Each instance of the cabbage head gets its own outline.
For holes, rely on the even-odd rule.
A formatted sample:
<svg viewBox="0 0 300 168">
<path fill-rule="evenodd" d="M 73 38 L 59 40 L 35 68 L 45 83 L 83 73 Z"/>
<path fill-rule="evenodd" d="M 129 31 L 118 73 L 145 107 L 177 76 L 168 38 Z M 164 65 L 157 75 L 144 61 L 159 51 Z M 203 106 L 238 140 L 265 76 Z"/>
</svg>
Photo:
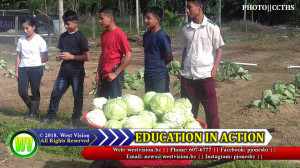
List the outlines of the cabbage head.
<svg viewBox="0 0 300 168">
<path fill-rule="evenodd" d="M 158 93 L 156 94 L 152 97 L 152 98 L 150 102 L 151 109 L 156 115 L 161 116 L 168 110 L 171 110 L 169 109 L 173 108 L 174 104 L 171 98 L 166 95 L 162 93 Z"/>
<path fill-rule="evenodd" d="M 117 120 L 121 120 L 125 118 L 127 115 L 127 105 L 122 100 L 118 99 L 109 99 L 106 104 L 103 105 L 103 111 L 105 115 L 109 120 L 113 119 Z"/>
<path fill-rule="evenodd" d="M 169 129 L 169 126 L 167 124 L 163 123 L 156 123 L 153 127 L 153 129 Z"/>
<path fill-rule="evenodd" d="M 263 90 L 262 96 L 262 100 L 266 100 L 268 97 L 272 95 L 272 91 L 270 90 L 265 90 L 264 92 Z"/>
<path fill-rule="evenodd" d="M 273 88 L 276 94 L 283 94 L 287 89 L 286 85 L 281 81 L 278 81 L 273 84 Z"/>
<path fill-rule="evenodd" d="M 185 117 L 184 113 L 181 108 L 172 108 L 172 109 L 166 112 L 162 117 L 162 119 L 163 123 L 167 124 L 170 128 L 171 129 L 176 129 L 183 128 L 187 121 L 186 117 Z"/>
<path fill-rule="evenodd" d="M 198 121 L 194 120 L 195 121 L 189 122 L 183 127 L 186 129 L 203 129 L 201 125 Z"/>
<path fill-rule="evenodd" d="M 298 87 L 299 89 L 300 87 L 300 72 L 295 75 L 294 85 Z"/>
<path fill-rule="evenodd" d="M 127 121 L 128 117 L 125 117 L 125 118 L 121 120 L 122 125 Z"/>
<path fill-rule="evenodd" d="M 107 120 L 102 110 L 98 109 L 96 109 L 87 113 L 86 118 L 88 122 L 102 127 L 106 124 Z"/>
<path fill-rule="evenodd" d="M 180 67 L 180 62 L 179 61 L 175 61 L 175 60 L 171 62 L 171 65 L 172 69 L 180 69 L 181 65 Z"/>
<path fill-rule="evenodd" d="M 112 119 L 112 120 L 107 121 L 104 127 L 108 129 L 122 129 L 122 122 L 117 120 Z"/>
<path fill-rule="evenodd" d="M 144 104 L 141 98 L 135 95 L 128 95 L 128 96 L 124 98 L 122 96 L 122 100 L 126 103 L 127 107 L 127 115 L 129 116 L 133 115 L 137 115 L 138 114 L 144 110 Z"/>
<path fill-rule="evenodd" d="M 280 101 L 281 102 L 279 98 L 275 95 L 272 95 L 267 98 L 267 103 L 272 104 L 270 105 L 276 106 L 280 105 Z"/>
<path fill-rule="evenodd" d="M 123 128 L 126 129 L 151 129 L 152 127 L 152 125 L 148 120 L 141 116 L 135 115 L 134 116 L 130 116 L 123 125 Z"/>
<path fill-rule="evenodd" d="M 95 109 L 102 109 L 104 104 L 108 101 L 107 100 L 105 97 L 100 97 L 98 98 L 94 98 L 93 100 L 93 104 L 95 107 Z"/>
<path fill-rule="evenodd" d="M 186 109 L 190 111 L 192 110 L 192 105 L 189 99 L 187 98 L 180 98 L 182 99 L 178 99 L 175 103 L 174 105 L 175 107 L 179 105 L 179 104 L 183 104 Z"/>
<path fill-rule="evenodd" d="M 145 111 L 140 112 L 138 115 L 143 117 L 149 121 L 152 125 L 152 126 L 156 124 L 157 118 L 155 114 L 153 112 L 144 110 Z"/>
<path fill-rule="evenodd" d="M 144 95 L 143 99 L 144 105 L 144 109 L 149 110 L 151 110 L 150 102 L 152 98 L 156 93 L 157 92 L 151 91 L 149 92 L 148 92 Z"/>
<path fill-rule="evenodd" d="M 174 100 L 175 102 L 173 95 L 169 92 L 165 92 L 167 93 L 163 93 L 172 99 L 172 100 L 174 104 Z"/>
</svg>

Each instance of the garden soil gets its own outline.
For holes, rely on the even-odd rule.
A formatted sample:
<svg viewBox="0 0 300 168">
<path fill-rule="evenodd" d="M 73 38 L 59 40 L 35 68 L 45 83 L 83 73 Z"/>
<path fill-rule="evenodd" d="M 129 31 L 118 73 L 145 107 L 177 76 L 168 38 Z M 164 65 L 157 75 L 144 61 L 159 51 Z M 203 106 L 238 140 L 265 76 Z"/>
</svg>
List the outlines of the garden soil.
<svg viewBox="0 0 300 168">
<path fill-rule="evenodd" d="M 271 133 L 272 139 L 268 146 L 281 147 L 285 147 L 300 146 L 300 133 L 299 129 L 300 115 L 300 103 L 298 99 L 298 104 L 286 104 L 280 105 L 280 112 L 276 113 L 272 113 L 269 109 L 263 109 L 251 108 L 251 105 L 254 100 L 261 98 L 261 93 L 266 89 L 272 89 L 272 84 L 278 80 L 280 80 L 287 84 L 293 82 L 296 73 L 300 72 L 300 69 L 287 69 L 287 65 L 300 65 L 300 36 L 281 42 L 270 42 L 262 40 L 254 40 L 247 42 L 230 42 L 223 47 L 223 60 L 228 60 L 233 62 L 256 63 L 258 67 L 246 66 L 242 66 L 246 69 L 248 69 L 253 78 L 253 81 L 236 80 L 217 82 L 216 87 L 221 128 L 228 129 L 265 129 L 274 128 L 275 132 Z M 6 144 L 0 144 L 0 167 L 31 167 L 85 167 L 89 165 L 81 161 L 73 161 L 69 159 L 54 155 L 46 154 L 40 151 L 33 157 L 29 159 L 22 159 L 9 155 Z M 21 120 L 23 115 L 27 112 L 26 107 L 17 93 L 17 83 L 15 79 L 10 79 L 0 75 L 0 108 L 3 110 L 13 110 L 22 112 L 21 116 L 17 115 L 13 116 L 4 113 L 0 113 L 0 120 Z M 48 71 L 44 71 L 41 87 L 41 100 L 40 113 L 45 114 L 49 104 L 51 91 L 59 70 L 60 64 L 54 61 L 54 54 L 50 55 L 50 60 L 46 63 L 52 68 Z M 84 88 L 84 112 L 92 109 L 92 100 L 95 96 L 88 93 L 93 89 L 92 83 L 95 77 L 94 71 L 96 69 L 100 52 L 95 45 L 91 50 L 91 61 L 85 63 L 85 67 L 88 73 L 85 79 Z M 59 116 L 72 115 L 73 99 L 71 89 L 69 89 L 64 95 L 61 101 L 58 112 Z M 130 72 L 134 72 L 143 67 L 143 49 L 136 46 L 133 50 L 133 59 L 128 68 Z M 179 44 L 175 43 L 173 49 L 174 58 L 179 60 L 182 50 Z M 144 95 L 144 90 L 136 91 L 123 90 L 123 94 L 129 93 L 137 95 L 141 97 Z M 198 119 L 205 120 L 203 108 L 200 108 Z M 177 77 L 171 76 L 170 88 Z M 11 62 L 8 64 L 12 69 L 15 63 Z M 6 51 L 6 48 L 0 47 L 1 51 Z M 176 90 L 172 89 L 171 92 L 176 95 Z M 0 70 L 0 74 L 4 74 L 5 70 Z M 176 98 L 180 98 L 177 94 Z"/>
</svg>

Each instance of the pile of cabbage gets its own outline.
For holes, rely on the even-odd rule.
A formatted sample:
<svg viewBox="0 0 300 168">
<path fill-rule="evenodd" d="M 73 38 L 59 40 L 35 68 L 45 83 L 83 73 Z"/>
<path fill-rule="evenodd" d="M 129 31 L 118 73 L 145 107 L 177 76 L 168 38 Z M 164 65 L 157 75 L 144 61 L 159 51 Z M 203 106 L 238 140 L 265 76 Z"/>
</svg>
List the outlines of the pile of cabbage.
<svg viewBox="0 0 300 168">
<path fill-rule="evenodd" d="M 265 109 L 269 108 L 273 113 L 279 112 L 279 105 L 285 103 L 297 104 L 297 100 L 300 96 L 300 94 L 298 88 L 300 88 L 300 73 L 298 73 L 295 77 L 295 79 L 293 83 L 289 84 L 285 84 L 281 81 L 278 81 L 273 84 L 273 89 L 275 93 L 273 94 L 272 90 L 267 90 L 263 91 L 262 96 L 260 100 L 255 100 L 252 104 L 253 107 L 262 108 L 260 109 Z"/>
<path fill-rule="evenodd" d="M 87 121 L 91 123 L 105 128 L 114 129 L 183 129 L 193 129 L 202 128 L 199 122 L 196 121 L 191 111 L 192 107 L 191 103 L 188 99 L 184 98 L 179 99 L 175 102 L 173 96 L 169 93 L 163 93 L 147 92 L 142 99 L 135 95 L 127 94 L 123 95 L 120 99 L 110 99 L 108 100 L 102 97 L 93 99 L 93 103 L 96 109 L 87 113 L 86 117 Z"/>
</svg>

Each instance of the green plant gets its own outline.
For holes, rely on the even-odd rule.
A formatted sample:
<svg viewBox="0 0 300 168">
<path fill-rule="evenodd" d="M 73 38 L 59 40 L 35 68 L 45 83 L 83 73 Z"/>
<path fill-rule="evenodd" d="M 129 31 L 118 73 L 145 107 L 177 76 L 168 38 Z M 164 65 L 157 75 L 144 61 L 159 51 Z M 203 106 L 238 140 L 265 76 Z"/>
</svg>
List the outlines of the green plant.
<svg viewBox="0 0 300 168">
<path fill-rule="evenodd" d="M 177 75 L 179 74 L 181 67 L 180 62 L 175 60 L 173 60 L 170 64 L 170 66 L 168 67 L 170 75 L 178 76 Z"/>
<path fill-rule="evenodd" d="M 4 73 L 4 76 L 8 78 L 8 77 L 13 78 L 15 78 L 15 71 L 11 69 L 7 69 L 7 73 Z"/>
<path fill-rule="evenodd" d="M 279 105 L 285 103 L 289 103 L 296 104 L 297 102 L 297 98 L 299 98 L 300 96 L 297 86 L 293 84 L 285 84 L 281 81 L 278 81 L 273 84 L 273 89 L 275 92 L 275 94 L 273 94 L 271 90 L 267 90 L 263 91 L 261 99 L 253 101 L 252 106 L 258 108 L 265 109 L 269 108 L 273 113 L 279 112 Z"/>
<path fill-rule="evenodd" d="M 130 73 L 126 68 L 124 71 L 124 83 L 123 87 L 124 89 L 133 90 L 138 90 L 142 89 L 142 85 L 144 82 L 144 68 L 142 68 L 138 70 L 138 74 Z"/>
<path fill-rule="evenodd" d="M 171 37 L 173 37 L 173 28 L 176 26 L 178 26 L 182 19 L 182 16 L 178 15 L 180 14 L 174 13 L 168 10 L 164 10 L 164 14 L 167 16 L 164 18 L 164 24 L 163 26 L 170 29 L 171 31 Z"/>
<path fill-rule="evenodd" d="M 50 70 L 50 67 L 45 63 L 41 64 L 43 65 L 44 70 Z"/>
<path fill-rule="evenodd" d="M 98 85 L 96 82 L 92 82 L 93 88 L 89 93 L 89 95 L 93 95 L 91 94 L 95 95 L 97 93 Z"/>
<path fill-rule="evenodd" d="M 237 79 L 237 80 L 241 79 L 249 81 L 253 79 L 252 78 L 251 75 L 250 75 L 248 70 L 244 70 L 241 66 L 237 65 L 234 63 L 228 61 L 224 61 L 221 66 L 220 71 L 216 74 L 218 75 L 218 79 L 222 80 L 223 79 L 230 79 L 228 80 Z"/>
<path fill-rule="evenodd" d="M 5 60 L 1 59 L 0 62 L 0 70 L 3 69 L 7 69 L 7 62 Z"/>
</svg>

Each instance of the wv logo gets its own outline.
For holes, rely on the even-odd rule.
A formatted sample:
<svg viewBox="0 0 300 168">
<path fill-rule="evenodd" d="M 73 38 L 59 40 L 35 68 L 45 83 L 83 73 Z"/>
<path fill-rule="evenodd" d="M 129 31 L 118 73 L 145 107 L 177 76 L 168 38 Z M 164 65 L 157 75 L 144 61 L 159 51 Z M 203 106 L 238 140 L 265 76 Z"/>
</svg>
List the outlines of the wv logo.
<svg viewBox="0 0 300 168">
<path fill-rule="evenodd" d="M 36 153 L 38 146 L 37 140 L 35 136 L 31 133 L 26 131 L 20 131 L 12 136 L 10 143 L 10 147 L 12 152 L 17 156 L 22 158 L 26 158 L 30 157 Z"/>
</svg>

